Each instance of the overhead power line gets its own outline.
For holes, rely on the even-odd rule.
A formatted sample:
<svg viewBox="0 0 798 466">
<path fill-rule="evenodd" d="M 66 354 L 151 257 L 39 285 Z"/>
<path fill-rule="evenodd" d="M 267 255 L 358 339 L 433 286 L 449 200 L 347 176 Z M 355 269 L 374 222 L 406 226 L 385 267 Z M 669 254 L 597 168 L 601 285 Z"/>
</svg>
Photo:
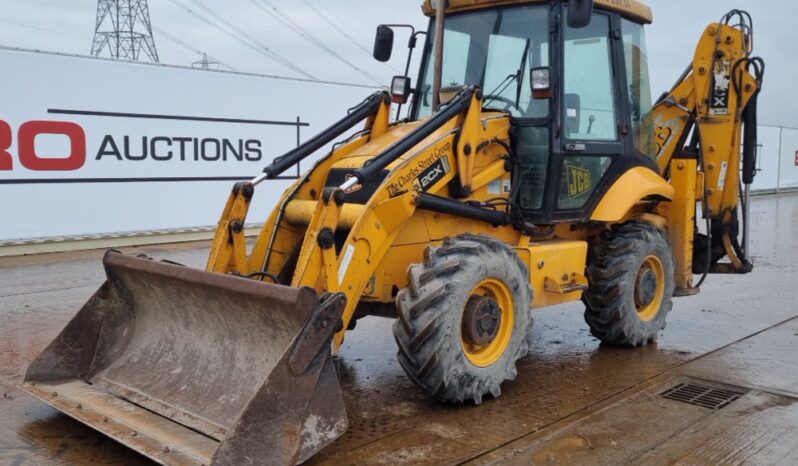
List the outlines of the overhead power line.
<svg viewBox="0 0 798 466">
<path fill-rule="evenodd" d="M 311 79 L 317 79 L 317 78 L 291 61 L 285 58 L 240 28 L 221 16 L 213 10 L 198 0 L 189 0 L 193 3 L 201 8 L 213 17 L 244 38 L 266 51 L 271 55 L 279 62 L 293 70 L 306 76 Z"/>
<path fill-rule="evenodd" d="M 191 15 L 242 44 L 265 56 L 271 60 L 276 62 L 312 80 L 319 80 L 316 77 L 294 64 L 289 60 L 281 56 L 245 32 L 236 27 L 226 20 L 205 6 L 199 3 L 195 0 L 191 0 L 206 11 L 223 24 L 227 26 L 227 28 L 220 26 L 198 12 L 176 0 L 168 0 Z"/>
<path fill-rule="evenodd" d="M 34 30 L 37 30 L 50 33 L 76 38 L 85 39 L 90 38 L 87 36 L 83 36 L 50 29 L 44 28 L 37 26 L 4 19 L 0 19 L 0 23 L 1 22 L 18 26 Z"/>
<path fill-rule="evenodd" d="M 335 20 L 339 23 L 347 27 L 350 31 L 354 32 L 354 28 L 351 27 L 351 25 L 347 25 L 347 22 L 343 19 L 332 9 L 328 8 L 324 1 L 317 1 L 315 2 L 320 9 L 325 11 L 328 15 L 330 17 Z"/>
<path fill-rule="evenodd" d="M 277 8 L 267 0 L 250 0 L 250 2 L 263 12 L 275 19 L 290 30 L 311 43 L 369 79 L 378 84 L 383 84 L 383 80 L 373 75 L 354 64 L 336 52 L 322 41 L 316 37 L 310 32 Z"/>
<path fill-rule="evenodd" d="M 190 51 L 202 56 L 206 53 L 189 44 L 184 41 L 157 27 L 153 27 L 153 30 L 157 32 L 160 35 L 165 37 L 175 43 Z M 239 71 L 239 70 L 225 63 L 221 60 L 211 55 L 206 56 L 211 59 L 215 62 L 224 67 L 232 71 Z"/>
<path fill-rule="evenodd" d="M 74 34 L 62 31 L 55 30 L 9 20 L 1 19 L 0 22 L 39 31 L 85 40 L 91 40 L 92 36 Z M 179 40 L 165 32 L 153 26 L 153 30 L 154 30 L 171 40 L 194 52 L 201 54 L 202 52 L 195 49 L 186 43 Z M 182 51 L 167 48 L 166 50 L 177 53 L 182 53 Z M 238 71 L 238 70 L 220 62 L 220 63 L 234 71 Z M 219 60 L 214 58 L 214 60 L 219 61 Z"/>
<path fill-rule="evenodd" d="M 326 14 L 319 9 L 309 0 L 303 0 L 304 3 L 318 16 L 353 44 L 370 57 L 373 57 L 373 52 L 369 50 L 365 47 L 348 33 L 331 18 L 331 15 Z M 393 71 L 401 74 L 401 71 L 386 63 L 382 63 L 387 67 Z"/>
</svg>

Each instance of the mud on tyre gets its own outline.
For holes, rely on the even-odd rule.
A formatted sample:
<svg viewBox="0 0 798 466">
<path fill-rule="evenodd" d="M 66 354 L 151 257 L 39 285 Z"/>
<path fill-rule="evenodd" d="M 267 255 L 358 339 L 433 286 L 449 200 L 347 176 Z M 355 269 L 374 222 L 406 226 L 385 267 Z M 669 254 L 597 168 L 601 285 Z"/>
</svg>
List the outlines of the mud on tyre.
<svg viewBox="0 0 798 466">
<path fill-rule="evenodd" d="M 485 236 L 464 235 L 444 241 L 442 247 L 431 247 L 426 250 L 424 263 L 410 266 L 408 273 L 409 286 L 397 295 L 398 317 L 393 326 L 394 334 L 398 347 L 398 360 L 405 371 L 417 385 L 440 401 L 457 403 L 472 400 L 479 405 L 485 395 L 500 396 L 502 382 L 516 378 L 516 361 L 527 354 L 526 334 L 531 320 L 529 315 L 532 295 L 527 268 L 512 249 L 500 241 Z"/>
<path fill-rule="evenodd" d="M 585 318 L 593 336 L 608 344 L 623 346 L 640 346 L 656 341 L 658 332 L 665 328 L 667 315 L 672 307 L 672 297 L 674 289 L 674 269 L 671 245 L 664 231 L 647 222 L 629 222 L 612 227 L 591 244 L 587 270 L 589 289 L 584 292 L 582 299 L 586 307 Z"/>
</svg>

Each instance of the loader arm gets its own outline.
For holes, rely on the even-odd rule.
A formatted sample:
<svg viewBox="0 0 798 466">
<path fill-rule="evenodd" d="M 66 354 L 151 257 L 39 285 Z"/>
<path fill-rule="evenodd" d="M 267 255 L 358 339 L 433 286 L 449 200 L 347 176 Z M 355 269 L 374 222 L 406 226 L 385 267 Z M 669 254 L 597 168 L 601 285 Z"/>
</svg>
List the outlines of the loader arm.
<svg viewBox="0 0 798 466">
<path fill-rule="evenodd" d="M 235 186 L 221 218 L 208 265 L 208 271 L 246 275 L 268 282 L 283 281 L 296 289 L 305 286 L 315 289 L 319 294 L 339 292 L 346 296 L 347 303 L 335 340 L 335 351 L 339 347 L 370 279 L 403 226 L 419 208 L 443 210 L 460 208 L 477 217 L 483 216 L 495 223 L 508 224 L 508 214 L 476 208 L 448 199 L 431 199 L 434 195 L 443 193 L 456 176 L 460 185 L 469 189 L 481 187 L 506 173 L 506 150 L 501 146 L 493 150 L 496 167 L 475 177 L 473 169 L 476 147 L 485 152 L 492 140 L 509 142 L 509 118 L 502 114 L 482 114 L 482 94 L 476 87 L 463 88 L 442 111 L 425 121 L 414 124 L 399 134 L 387 134 L 388 113 L 381 105 L 368 120 L 364 134 L 335 150 L 287 192 L 257 238 L 251 254 L 247 254 L 241 227 L 255 186 L 251 182 Z M 356 206 L 345 202 L 346 191 L 380 176 L 384 176 L 367 202 Z M 324 186 L 332 164 L 345 163 L 349 157 L 352 161 L 353 173 L 342 186 Z M 446 167 L 421 190 L 409 183 L 425 170 L 435 166 Z M 364 160 L 358 154 L 369 151 L 370 147 L 381 148 L 378 155 Z M 305 217 L 303 228 L 296 228 L 296 219 Z M 344 229 L 347 233 L 344 241 L 335 235 Z"/>
<path fill-rule="evenodd" d="M 753 180 L 756 153 L 756 96 L 761 88 L 763 65 L 761 59 L 751 57 L 750 17 L 745 12 L 733 11 L 720 22 L 709 25 L 700 38 L 693 61 L 671 91 L 663 95 L 654 107 L 651 117 L 655 129 L 652 143 L 660 173 L 677 187 L 677 200 L 662 212 L 669 218 L 675 245 L 679 288 L 688 289 L 694 267 L 707 269 L 705 264 L 693 264 L 695 212 L 688 204 L 702 201 L 704 217 L 708 224 L 707 233 L 710 246 L 703 243 L 694 246 L 709 249 L 721 247 L 723 252 L 730 260 L 730 264 L 715 264 L 711 271 L 745 273 L 751 270 L 749 250 L 738 243 L 737 208 L 740 203 L 742 158 L 746 158 L 743 178 L 747 187 Z M 746 138 L 746 151 L 741 151 L 744 131 Z M 740 19 L 740 25 L 731 25 L 733 19 Z"/>
</svg>

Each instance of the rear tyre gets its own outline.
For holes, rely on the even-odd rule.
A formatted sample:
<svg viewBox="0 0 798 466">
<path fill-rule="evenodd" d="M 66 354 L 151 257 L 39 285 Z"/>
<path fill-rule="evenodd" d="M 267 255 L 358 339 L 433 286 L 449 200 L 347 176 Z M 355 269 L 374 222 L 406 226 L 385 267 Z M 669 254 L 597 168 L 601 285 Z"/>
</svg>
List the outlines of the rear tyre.
<svg viewBox="0 0 798 466">
<path fill-rule="evenodd" d="M 516 378 L 516 361 L 527 354 L 526 332 L 531 320 L 529 313 L 532 296 L 528 270 L 513 250 L 500 241 L 485 236 L 463 235 L 445 241 L 440 248 L 427 248 L 424 263 L 411 266 L 408 272 L 409 286 L 397 295 L 397 317 L 393 327 L 398 349 L 398 360 L 405 371 L 418 386 L 440 401 L 458 404 L 470 400 L 479 405 L 485 395 L 500 396 L 502 382 Z"/>
<path fill-rule="evenodd" d="M 595 337 L 608 344 L 623 346 L 640 346 L 656 341 L 659 331 L 665 328 L 667 313 L 671 310 L 674 287 L 672 248 L 664 231 L 647 222 L 630 222 L 613 227 L 592 244 L 587 272 L 590 286 L 581 298 L 586 306 L 585 319 Z"/>
</svg>

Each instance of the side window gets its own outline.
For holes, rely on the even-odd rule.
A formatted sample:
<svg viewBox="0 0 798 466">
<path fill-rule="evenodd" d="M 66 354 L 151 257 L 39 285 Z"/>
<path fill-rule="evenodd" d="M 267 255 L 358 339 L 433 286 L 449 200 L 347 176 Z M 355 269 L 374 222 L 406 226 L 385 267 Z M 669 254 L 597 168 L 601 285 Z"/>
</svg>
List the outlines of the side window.
<svg viewBox="0 0 798 466">
<path fill-rule="evenodd" d="M 519 201 L 523 210 L 537 210 L 543 207 L 544 194 L 547 176 L 550 151 L 549 140 L 549 127 L 520 127 L 516 150 L 520 155 L 521 185 L 518 192 Z"/>
<path fill-rule="evenodd" d="M 596 14 L 588 27 L 578 29 L 566 28 L 564 50 L 564 125 L 566 137 L 573 140 L 617 141 L 617 111 L 615 107 L 614 82 L 609 34 L 610 28 L 608 16 Z"/>
<path fill-rule="evenodd" d="M 655 159 L 656 150 L 653 138 L 654 132 L 654 127 L 651 115 L 652 101 L 647 56 L 647 50 L 643 26 L 624 19 L 622 23 L 622 27 L 625 61 L 626 79 L 628 86 L 628 95 L 631 111 L 632 129 L 635 147 L 648 157 Z"/>
</svg>

